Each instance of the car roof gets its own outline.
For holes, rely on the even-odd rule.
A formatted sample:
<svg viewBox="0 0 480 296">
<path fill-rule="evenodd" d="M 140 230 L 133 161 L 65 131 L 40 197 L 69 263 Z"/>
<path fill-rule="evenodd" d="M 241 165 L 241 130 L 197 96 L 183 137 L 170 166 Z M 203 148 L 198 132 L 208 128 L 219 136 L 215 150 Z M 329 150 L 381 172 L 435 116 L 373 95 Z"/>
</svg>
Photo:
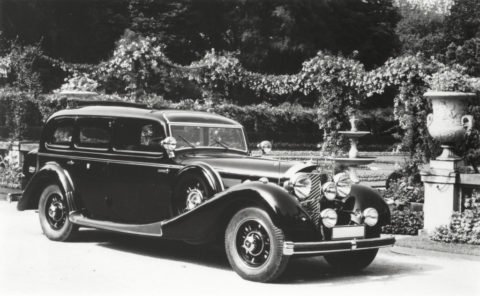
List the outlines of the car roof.
<svg viewBox="0 0 480 296">
<path fill-rule="evenodd" d="M 116 117 L 133 118 L 155 120 L 167 124 L 178 124 L 182 123 L 189 124 L 197 123 L 202 124 L 210 124 L 229 125 L 236 126 L 240 125 L 239 123 L 223 116 L 208 112 L 183 110 L 161 110 L 135 107 L 115 106 L 85 106 L 85 107 L 66 109 L 54 113 L 49 119 L 49 121 L 54 118 L 66 116 L 81 116 Z"/>
</svg>

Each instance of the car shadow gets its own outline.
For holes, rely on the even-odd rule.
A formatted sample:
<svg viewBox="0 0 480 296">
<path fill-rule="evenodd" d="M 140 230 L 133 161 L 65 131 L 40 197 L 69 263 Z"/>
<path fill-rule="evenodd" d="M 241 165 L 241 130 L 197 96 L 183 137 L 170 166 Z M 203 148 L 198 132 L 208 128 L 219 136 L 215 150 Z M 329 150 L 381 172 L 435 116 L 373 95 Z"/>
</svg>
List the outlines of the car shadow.
<svg viewBox="0 0 480 296">
<path fill-rule="evenodd" d="M 73 242 L 92 242 L 104 247 L 136 254 L 155 258 L 187 262 L 215 268 L 229 270 L 231 269 L 224 251 L 222 247 L 211 245 L 195 245 L 189 244 L 179 241 L 166 240 L 158 238 L 136 236 L 100 230 L 90 229 L 81 229 Z"/>
<path fill-rule="evenodd" d="M 384 281 L 393 280 L 403 276 L 409 276 L 427 272 L 438 269 L 440 267 L 429 264 L 422 264 L 420 267 L 419 263 L 401 262 L 392 258 L 399 255 L 391 253 L 388 249 L 383 249 L 380 254 L 388 254 L 388 258 L 382 255 L 377 256 L 377 257 L 370 266 L 363 270 L 355 272 L 343 271 L 339 271 L 332 268 L 321 256 L 302 258 L 296 258 L 290 261 L 289 265 L 282 277 L 280 282 L 284 284 L 292 284 L 315 283 L 327 282 L 333 284 L 336 282 L 348 280 L 351 283 L 371 282 L 378 280 Z"/>
<path fill-rule="evenodd" d="M 207 245 L 193 245 L 178 241 L 172 241 L 155 238 L 135 236 L 94 229 L 82 229 L 78 234 L 74 242 L 89 243 L 96 243 L 103 247 L 125 252 L 133 253 L 154 258 L 186 262 L 218 269 L 233 271 L 230 266 L 224 250 L 221 246 Z M 388 281 L 399 277 L 427 272 L 440 268 L 434 265 L 405 262 L 400 262 L 392 257 L 399 256 L 409 256 L 395 254 L 385 248 L 373 263 L 367 269 L 354 273 L 337 271 L 331 268 L 322 256 L 299 258 L 292 258 L 285 272 L 276 284 L 286 284 L 331 283 L 347 280 L 352 283 L 370 282 L 377 280 Z"/>
</svg>

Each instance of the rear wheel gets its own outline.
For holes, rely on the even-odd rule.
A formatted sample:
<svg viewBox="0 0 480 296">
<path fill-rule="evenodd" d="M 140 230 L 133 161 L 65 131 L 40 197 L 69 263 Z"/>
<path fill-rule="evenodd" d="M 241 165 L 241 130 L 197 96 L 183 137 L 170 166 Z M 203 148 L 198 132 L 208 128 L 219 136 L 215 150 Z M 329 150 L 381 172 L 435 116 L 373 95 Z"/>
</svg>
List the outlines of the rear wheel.
<svg viewBox="0 0 480 296">
<path fill-rule="evenodd" d="M 50 184 L 44 188 L 41 194 L 39 202 L 39 219 L 43 232 L 50 240 L 59 241 L 66 241 L 72 238 L 79 227 L 68 220 L 69 208 L 65 196 L 57 184 Z"/>
<path fill-rule="evenodd" d="M 370 265 L 375 258 L 378 252 L 378 249 L 371 249 L 367 250 L 352 251 L 347 253 L 336 253 L 324 256 L 327 262 L 334 268 L 339 271 L 346 272 L 355 272 L 363 269 Z"/>
<path fill-rule="evenodd" d="M 194 172 L 189 172 L 181 176 L 179 180 L 174 189 L 174 194 L 172 204 L 173 208 L 172 210 L 174 216 L 179 215 L 183 213 L 193 209 L 202 203 L 207 199 L 213 195 L 213 191 L 204 176 L 198 173 Z"/>
<path fill-rule="evenodd" d="M 273 281 L 279 277 L 285 269 L 289 260 L 289 256 L 283 255 L 283 243 L 285 239 L 283 231 L 275 226 L 266 212 L 258 208 L 245 208 L 234 215 L 227 227 L 225 237 L 225 246 L 228 259 L 232 267 L 242 278 L 253 281 L 262 282 L 268 282 Z"/>
</svg>

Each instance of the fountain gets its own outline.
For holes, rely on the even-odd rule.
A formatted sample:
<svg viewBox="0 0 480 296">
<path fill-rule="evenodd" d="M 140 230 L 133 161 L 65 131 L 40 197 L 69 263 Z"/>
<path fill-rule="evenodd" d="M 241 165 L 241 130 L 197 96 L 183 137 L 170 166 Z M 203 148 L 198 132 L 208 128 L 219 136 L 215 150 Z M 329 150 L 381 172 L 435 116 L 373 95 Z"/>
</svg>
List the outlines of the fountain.
<svg viewBox="0 0 480 296">
<path fill-rule="evenodd" d="M 336 157 L 331 159 L 334 161 L 334 166 L 337 167 L 348 168 L 349 173 L 351 178 L 355 183 L 359 183 L 359 179 L 356 173 L 356 168 L 360 165 L 367 165 L 375 161 L 376 157 L 358 157 L 358 148 L 357 150 L 358 139 L 371 133 L 367 131 L 358 131 L 357 126 L 358 119 L 356 118 L 355 114 L 352 114 L 349 120 L 351 127 L 350 131 L 340 131 L 339 133 L 343 135 L 349 139 L 350 143 L 350 149 L 348 154 L 348 158 Z"/>
</svg>

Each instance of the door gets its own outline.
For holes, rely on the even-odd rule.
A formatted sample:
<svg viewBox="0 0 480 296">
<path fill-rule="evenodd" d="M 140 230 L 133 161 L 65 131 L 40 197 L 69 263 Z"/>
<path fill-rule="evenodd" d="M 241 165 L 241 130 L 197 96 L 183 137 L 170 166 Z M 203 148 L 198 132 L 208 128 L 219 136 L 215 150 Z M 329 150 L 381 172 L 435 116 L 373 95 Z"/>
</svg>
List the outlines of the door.
<svg viewBox="0 0 480 296">
<path fill-rule="evenodd" d="M 75 186 L 81 201 L 81 205 L 86 211 L 86 213 L 90 218 L 102 220 L 110 220 L 113 218 L 112 209 L 112 201 L 108 194 L 107 189 L 109 187 L 108 172 L 108 156 L 111 152 L 112 129 L 113 119 L 109 118 L 78 118 L 76 122 L 76 135 L 74 143 L 75 148 L 70 159 L 67 161 L 72 177 L 76 182 Z"/>
<path fill-rule="evenodd" d="M 170 196 L 170 179 L 173 172 L 168 165 L 164 164 L 165 154 L 161 145 L 161 141 L 166 136 L 163 128 L 158 122 L 140 119 L 126 119 L 120 118 L 115 120 L 114 131 L 114 155 L 109 165 L 110 186 L 108 195 L 112 197 L 115 220 L 124 223 L 148 223 L 162 220 L 169 217 L 168 197 Z"/>
</svg>

